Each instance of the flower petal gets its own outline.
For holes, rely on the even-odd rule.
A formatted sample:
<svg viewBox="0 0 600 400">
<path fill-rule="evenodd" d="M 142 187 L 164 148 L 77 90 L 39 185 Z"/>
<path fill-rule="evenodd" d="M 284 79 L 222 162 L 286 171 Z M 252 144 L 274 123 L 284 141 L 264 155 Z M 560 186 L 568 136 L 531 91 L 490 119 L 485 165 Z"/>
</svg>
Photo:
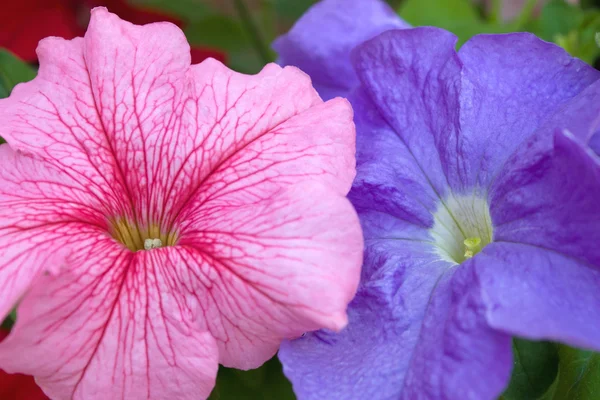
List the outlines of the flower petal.
<svg viewBox="0 0 600 400">
<path fill-rule="evenodd" d="M 0 100 L 0 118 L 3 122 L 2 135 L 13 148 L 45 161 L 88 188 L 96 197 L 104 199 L 107 207 L 113 207 L 112 213 L 120 213 L 127 202 L 125 186 L 116 169 L 111 145 L 102 129 L 90 87 L 84 52 L 83 41 L 79 38 L 69 41 L 57 38 L 47 38 L 40 43 L 38 50 L 40 65 L 38 76 L 32 81 L 17 85 L 9 98 Z"/>
<path fill-rule="evenodd" d="M 213 387 L 218 365 L 216 345 L 211 335 L 199 329 L 193 320 L 202 316 L 198 307 L 182 300 L 193 297 L 193 293 L 186 293 L 184 299 L 175 288 L 182 276 L 187 276 L 187 267 L 170 248 L 156 249 L 150 252 L 132 253 L 103 234 L 82 238 L 80 251 L 70 254 L 68 269 L 55 276 L 48 275 L 40 278 L 19 306 L 17 322 L 12 333 L 0 346 L 0 363 L 7 372 L 19 372 L 34 375 L 37 382 L 52 399 L 141 399 L 154 398 L 189 399 L 206 398 Z"/>
<path fill-rule="evenodd" d="M 597 131 L 591 138 L 589 142 L 589 145 L 592 150 L 599 156 L 600 156 L 600 131 Z"/>
<path fill-rule="evenodd" d="M 324 330 L 308 334 L 304 337 L 291 342 L 284 342 L 279 353 L 287 377 L 291 379 L 299 399 L 358 398 L 399 399 L 404 376 L 413 352 L 429 297 L 439 278 L 448 267 L 448 263 L 435 260 L 437 257 L 429 252 L 429 244 L 412 240 L 392 239 L 370 239 L 365 255 L 364 264 L 370 275 L 363 278 L 361 286 L 349 309 L 349 326 L 339 333 Z"/>
<path fill-rule="evenodd" d="M 183 211 L 192 207 L 191 202 L 230 188 L 233 180 L 248 184 L 269 179 L 272 187 L 264 196 L 303 178 L 321 180 L 346 193 L 354 176 L 354 135 L 350 108 L 340 102 L 323 105 L 306 75 L 296 69 L 269 65 L 254 77 L 233 72 L 218 62 L 210 59 L 198 65 L 189 66 L 189 48 L 181 31 L 169 24 L 154 24 L 142 27 L 132 26 L 99 8 L 95 25 L 91 24 L 86 39 L 94 65 L 99 65 L 97 73 L 91 72 L 97 104 L 102 105 L 104 124 L 114 137 L 114 146 L 137 212 L 141 218 L 172 226 Z M 128 32 L 127 40 L 119 39 L 123 30 Z M 300 166 L 300 170 L 291 176 L 290 170 Z M 282 173 L 280 180 L 272 174 Z"/>
<path fill-rule="evenodd" d="M 166 202 L 173 200 L 164 196 L 170 184 L 182 184 L 173 178 L 190 155 L 191 151 L 201 140 L 201 134 L 184 122 L 185 105 L 188 99 L 187 91 L 191 58 L 190 48 L 182 31 L 171 23 L 157 23 L 141 26 L 134 25 L 120 19 L 103 8 L 95 8 L 85 37 L 84 57 L 89 86 L 86 91 L 93 97 L 92 105 L 97 110 L 95 135 L 104 139 L 105 144 L 111 151 L 115 173 L 124 183 L 127 196 L 137 219 L 156 223 L 162 219 Z"/>
<path fill-rule="evenodd" d="M 474 262 L 486 309 L 486 318 L 492 327 L 510 334 L 536 340 L 548 340 L 564 342 L 573 346 L 600 350 L 600 334 L 597 328 L 600 323 L 600 269 L 554 252 L 530 245 L 498 242 L 487 246 L 481 254 L 474 258 Z"/>
<path fill-rule="evenodd" d="M 199 262 L 208 296 L 200 296 L 200 300 L 205 302 L 205 324 L 219 344 L 220 362 L 227 366 L 246 369 L 259 366 L 274 354 L 282 339 L 300 336 L 304 332 L 325 327 L 338 330 L 347 324 L 346 308 L 355 293 L 359 278 L 362 258 L 362 236 L 356 215 L 347 199 L 316 182 L 306 182 L 281 192 L 277 195 L 242 206 L 235 203 L 235 196 L 205 203 L 189 226 L 182 227 L 178 245 Z"/>
<path fill-rule="evenodd" d="M 554 251 L 600 268 L 600 209 L 600 164 L 598 157 L 568 134 L 556 132 L 553 140 L 546 140 L 547 134 L 543 133 L 531 139 L 512 156 L 503 172 L 494 182 L 490 190 L 490 208 L 494 229 L 494 241 L 503 241 L 530 244 Z"/>
<path fill-rule="evenodd" d="M 20 374 L 9 374 L 2 370 L 0 370 L 0 398 L 7 400 L 17 400 L 21 399 L 34 400 L 47 400 L 49 399 L 43 392 L 35 382 L 32 376 Z M 0 343 L 10 332 L 3 329 L 0 332 Z"/>
<path fill-rule="evenodd" d="M 365 230 L 365 238 L 388 237 L 401 233 L 397 231 L 381 229 L 377 232 L 371 232 L 367 226 L 372 221 L 378 224 L 394 224 L 396 220 L 405 221 L 417 227 L 429 227 L 433 225 L 433 216 L 438 200 L 437 194 L 427 182 L 427 177 L 415 162 L 409 149 L 392 128 L 385 122 L 369 97 L 363 90 L 359 89 L 352 93 L 349 98 L 354 108 L 361 111 L 355 114 L 357 133 L 357 168 L 358 172 L 349 197 L 359 213 Z"/>
<path fill-rule="evenodd" d="M 450 162 L 447 158 L 441 157 L 435 149 L 438 144 L 443 144 L 454 130 L 458 130 L 458 92 L 460 85 L 460 64 L 454 48 L 456 41 L 455 36 L 441 29 L 427 27 L 404 30 L 388 31 L 358 47 L 354 57 L 354 64 L 360 79 L 367 92 L 384 118 L 395 131 L 400 141 L 408 148 L 410 159 L 426 175 L 426 179 L 436 193 L 443 198 L 446 193 L 448 184 L 444 173 Z"/>
<path fill-rule="evenodd" d="M 576 138 L 582 142 L 586 143 L 591 142 L 595 133 L 600 131 L 600 78 L 570 99 L 562 104 L 559 110 L 544 122 L 537 130 L 538 134 L 545 130 L 547 138 L 552 138 L 552 133 L 556 130 L 567 130 Z"/>
<path fill-rule="evenodd" d="M 198 128 L 201 141 L 196 153 L 189 154 L 190 161 L 171 178 L 165 204 L 173 204 L 171 213 L 178 223 L 183 223 L 188 215 L 198 213 L 197 208 L 210 201 L 244 205 L 272 196 L 282 188 L 306 181 L 319 181 L 341 194 L 347 194 L 355 174 L 355 135 L 352 110 L 347 101 L 339 99 L 323 103 L 312 88 L 307 76 L 293 67 L 281 68 L 273 64 L 269 65 L 258 76 L 250 77 L 235 73 L 218 63 L 210 60 L 194 68 L 197 97 L 190 106 L 189 113 L 199 120 L 193 122 Z M 203 168 L 195 168 L 199 160 Z"/>
<path fill-rule="evenodd" d="M 310 148 L 312 156 L 302 160 L 306 178 L 322 181 L 346 193 L 354 176 L 354 135 L 350 108 L 341 102 L 323 105 L 306 75 L 295 69 L 269 65 L 258 75 L 250 76 L 234 73 L 215 60 L 190 67 L 189 47 L 180 29 L 166 22 L 136 27 L 101 8 L 93 9 L 90 25 L 84 40 L 78 39 L 69 42 L 55 38 L 46 39 L 40 46 L 40 72 L 37 78 L 16 88 L 10 98 L 2 100 L 0 118 L 7 123 L 3 135 L 13 147 L 35 155 L 80 178 L 113 208 L 107 215 L 111 217 L 123 217 L 171 227 L 181 211 L 221 166 L 243 160 L 246 169 L 253 169 L 251 159 L 265 153 L 260 164 L 280 162 L 285 157 L 292 159 Z M 283 138 L 294 136 L 295 151 L 288 153 Z M 272 190 L 290 184 L 288 173 Z M 317 108 L 302 116 L 298 116 L 313 107 Z"/>
<path fill-rule="evenodd" d="M 572 57 L 556 45 L 547 43 L 529 33 L 516 33 L 505 35 L 477 35 L 460 48 L 459 55 L 463 68 L 460 108 L 461 131 L 453 131 L 445 148 L 449 160 L 456 159 L 455 164 L 449 167 L 448 178 L 453 188 L 487 187 L 512 153 L 548 119 L 558 112 L 574 97 L 600 78 L 600 73 L 581 61 Z M 571 122 L 578 119 L 572 115 L 566 113 L 566 120 Z M 594 106 L 589 106 L 584 112 L 590 114 Z M 458 152 L 461 157 L 454 156 Z M 562 123 L 565 119 L 556 121 Z M 564 129 L 570 126 L 560 126 Z"/>
<path fill-rule="evenodd" d="M 323 0 L 311 7 L 296 23 L 287 34 L 281 36 L 272 44 L 280 57 L 279 64 L 284 65 L 295 65 L 310 75 L 320 95 L 326 100 L 338 96 L 343 96 L 359 83 L 350 60 L 350 52 L 359 44 L 387 30 L 410 27 L 382 0 Z"/>
<path fill-rule="evenodd" d="M 490 327 L 485 319 L 486 305 L 481 296 L 481 288 L 470 260 L 443 276 L 436 287 L 426 312 L 418 342 L 405 378 L 402 399 L 466 399 L 491 400 L 497 398 L 508 383 L 512 366 L 511 337 Z"/>
<path fill-rule="evenodd" d="M 69 253 L 72 247 L 78 245 L 79 235 L 88 232 L 97 232 L 105 223 L 101 211 L 105 206 L 83 187 L 83 183 L 59 171 L 50 165 L 15 152 L 7 144 L 0 145 L 0 236 L 0 280 L 3 284 L 3 293 L 0 303 L 0 318 L 4 318 L 14 306 L 40 271 L 53 272 L 64 264 L 64 259 Z"/>
</svg>

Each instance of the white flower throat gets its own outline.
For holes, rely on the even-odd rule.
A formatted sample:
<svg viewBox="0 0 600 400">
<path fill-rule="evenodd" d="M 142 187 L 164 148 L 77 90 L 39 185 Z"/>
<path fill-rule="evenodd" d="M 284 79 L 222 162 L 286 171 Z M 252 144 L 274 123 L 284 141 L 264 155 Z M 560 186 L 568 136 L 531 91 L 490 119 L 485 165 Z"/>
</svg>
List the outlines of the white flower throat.
<svg viewBox="0 0 600 400">
<path fill-rule="evenodd" d="M 475 255 L 493 240 L 493 228 L 488 204 L 485 200 L 474 195 L 450 195 L 444 201 L 440 201 L 434 215 L 434 225 L 429 231 L 434 240 L 435 246 L 435 251 L 441 258 L 454 264 L 459 264 Z"/>
</svg>

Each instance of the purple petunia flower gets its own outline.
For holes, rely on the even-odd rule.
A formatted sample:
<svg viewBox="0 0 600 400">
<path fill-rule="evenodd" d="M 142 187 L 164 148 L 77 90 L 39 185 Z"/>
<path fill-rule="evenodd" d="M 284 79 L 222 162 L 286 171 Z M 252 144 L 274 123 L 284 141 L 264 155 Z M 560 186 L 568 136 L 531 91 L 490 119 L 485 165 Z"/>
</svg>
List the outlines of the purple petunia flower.
<svg viewBox="0 0 600 400">
<path fill-rule="evenodd" d="M 600 201 L 600 164 L 596 155 L 585 146 L 600 124 L 600 73 L 556 47 L 529 34 L 485 35 L 475 36 L 457 52 L 455 36 L 436 27 L 388 31 L 356 47 L 351 56 L 359 87 L 349 96 L 354 108 L 358 135 L 357 176 L 350 197 L 361 217 L 366 247 L 360 287 L 349 309 L 349 326 L 339 334 L 323 330 L 282 345 L 279 355 L 300 399 L 494 399 L 509 382 L 512 361 L 511 336 L 553 340 L 600 351 Z M 306 31 L 302 37 L 280 39 L 277 47 L 289 55 L 317 40 L 334 49 L 341 33 L 330 32 L 340 18 L 361 20 L 359 15 L 338 16 L 329 24 L 331 1 L 325 1 L 298 22 L 292 32 Z M 333 71 L 321 75 L 318 70 L 312 77 L 322 88 Z M 294 64 L 310 72 L 311 59 L 297 58 Z M 337 57 L 318 61 L 332 68 L 340 63 Z M 351 14 L 352 7 L 337 9 Z"/>
<path fill-rule="evenodd" d="M 391 29 L 398 29 L 411 27 L 401 19 L 385 2 L 369 0 L 326 0 L 314 5 L 290 31 L 275 41 L 272 47 L 279 53 L 279 63 L 286 65 L 301 65 L 303 70 L 312 77 L 314 86 L 324 100 L 349 94 L 360 83 L 350 60 L 350 54 L 356 45 Z M 313 36 L 317 33 L 318 37 Z"/>
<path fill-rule="evenodd" d="M 589 145 L 596 154 L 600 155 L 600 130 L 593 135 L 589 141 Z"/>
</svg>

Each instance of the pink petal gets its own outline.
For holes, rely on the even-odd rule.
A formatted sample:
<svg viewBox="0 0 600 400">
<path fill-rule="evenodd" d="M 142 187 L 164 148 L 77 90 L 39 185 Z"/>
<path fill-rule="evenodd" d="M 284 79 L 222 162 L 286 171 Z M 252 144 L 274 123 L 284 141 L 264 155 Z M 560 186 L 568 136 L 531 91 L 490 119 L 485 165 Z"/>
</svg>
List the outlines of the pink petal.
<svg viewBox="0 0 600 400">
<path fill-rule="evenodd" d="M 100 232 L 98 225 L 104 225 L 104 220 L 100 211 L 103 207 L 94 196 L 83 188 L 81 184 L 46 163 L 38 162 L 29 157 L 17 154 L 7 145 L 0 145 L 0 214 L 0 282 L 2 282 L 2 296 L 0 300 L 0 318 L 4 318 L 16 304 L 39 271 L 43 269 L 47 272 L 55 272 L 64 265 L 65 258 L 73 246 L 79 246 L 80 235 L 92 232 Z"/>
<path fill-rule="evenodd" d="M 38 76 L 31 82 L 17 85 L 9 98 L 0 100 L 0 119 L 2 123 L 2 137 L 15 149 L 44 160 L 87 188 L 87 192 L 103 200 L 106 205 L 115 208 L 114 212 L 125 211 L 122 205 L 126 204 L 125 189 L 116 171 L 111 149 L 98 119 L 98 114 L 89 85 L 89 77 L 83 56 L 83 39 L 77 38 L 71 41 L 51 37 L 41 41 L 38 50 L 40 65 Z"/>
<path fill-rule="evenodd" d="M 106 130 L 113 133 L 110 140 L 138 213 L 150 219 L 166 221 L 176 219 L 179 212 L 200 192 L 209 192 L 218 184 L 221 188 L 240 178 L 237 174 L 253 172 L 255 180 L 273 179 L 271 193 L 283 185 L 290 185 L 304 179 L 320 180 L 337 188 L 344 194 L 349 190 L 354 174 L 354 133 L 351 106 L 342 100 L 324 105 L 312 87 L 309 76 L 294 68 L 281 68 L 274 64 L 269 65 L 257 76 L 249 76 L 233 72 L 217 61 L 211 59 L 190 67 L 189 47 L 180 29 L 168 23 L 137 26 L 126 23 L 102 9 L 96 9 L 86 36 L 86 51 L 92 87 Z M 295 173 L 287 173 L 278 180 L 273 178 L 279 164 Z"/>
<path fill-rule="evenodd" d="M 4 307 L 6 311 L 24 291 L 43 264 L 57 275 L 40 277 L 21 304 L 16 332 L 0 350 L 0 366 L 35 375 L 51 397 L 84 399 L 117 398 L 184 398 L 208 396 L 218 362 L 242 368 L 257 367 L 274 353 L 281 340 L 323 327 L 340 330 L 346 323 L 345 310 L 357 287 L 362 256 L 362 236 L 356 214 L 345 198 L 355 174 L 355 134 L 349 102 L 339 99 L 324 103 L 312 87 L 309 77 L 297 69 L 268 65 L 256 77 L 234 73 L 213 59 L 191 67 L 189 47 L 181 30 L 168 22 L 135 27 L 101 8 L 94 9 L 86 38 L 69 41 L 48 37 L 39 46 L 40 71 L 37 79 L 16 87 L 10 98 L 0 101 L 1 133 L 12 147 L 28 155 L 29 168 L 15 179 L 11 191 L 22 197 L 28 197 L 18 184 L 45 181 L 37 172 L 51 169 L 54 194 L 41 190 L 18 210 L 20 220 L 27 221 L 41 213 L 50 221 L 68 217 L 82 224 L 40 231 L 35 245 L 26 248 L 9 236 L 12 219 L 0 220 L 1 282 L 15 274 L 10 252 L 27 250 L 28 262 Z M 156 224 L 164 231 L 177 232 L 177 246 L 133 253 L 109 238 L 108 220 L 121 217 L 148 226 Z M 9 215 L 15 205 L 0 196 L 0 207 Z"/>
<path fill-rule="evenodd" d="M 198 313 L 185 304 L 185 295 L 173 292 L 179 276 L 186 271 L 175 250 L 166 248 L 153 251 L 132 253 L 109 238 L 100 237 L 85 241 L 86 247 L 71 255 L 69 261 L 70 269 L 57 276 L 43 276 L 20 304 L 16 326 L 10 336 L 0 344 L 0 363 L 7 372 L 22 372 L 35 375 L 37 383 L 53 399 L 195 399 L 207 397 L 213 387 L 218 365 L 215 342 L 211 335 L 198 329 L 192 318 Z"/>
<path fill-rule="evenodd" d="M 308 182 L 281 193 L 277 196 L 240 207 L 226 202 L 235 196 L 205 204 L 191 224 L 183 229 L 179 246 L 189 260 L 200 260 L 197 286 L 186 290 L 199 293 L 198 300 L 204 312 L 203 324 L 219 342 L 220 362 L 227 366 L 246 369 L 257 367 L 273 355 L 283 338 L 295 338 L 305 332 L 324 327 L 340 331 L 347 323 L 346 307 L 356 291 L 362 258 L 362 234 L 356 228 L 358 220 L 348 200 L 319 184 Z"/>
<path fill-rule="evenodd" d="M 10 98 L 1 102 L 0 118 L 8 123 L 2 134 L 13 147 L 35 154 L 85 177 L 95 190 L 110 198 L 120 213 L 128 215 L 131 203 L 141 217 L 158 220 L 171 217 L 165 208 L 172 202 L 185 203 L 192 192 L 234 156 L 248 162 L 260 152 L 274 150 L 264 162 L 294 161 L 299 152 L 311 152 L 313 157 L 301 159 L 304 178 L 319 179 L 347 193 L 354 176 L 354 131 L 350 106 L 339 101 L 324 105 L 312 87 L 309 77 L 295 68 L 281 68 L 271 63 L 256 77 L 234 73 L 215 60 L 208 60 L 190 68 L 189 47 L 182 32 L 174 25 L 165 22 L 136 27 L 101 8 L 96 8 L 84 41 L 49 38 L 42 41 L 38 49 L 40 60 L 40 75 L 30 84 L 18 86 Z M 284 183 L 288 185 L 303 177 L 297 174 L 284 177 Z M 245 168 L 255 169 L 252 163 Z"/>
</svg>

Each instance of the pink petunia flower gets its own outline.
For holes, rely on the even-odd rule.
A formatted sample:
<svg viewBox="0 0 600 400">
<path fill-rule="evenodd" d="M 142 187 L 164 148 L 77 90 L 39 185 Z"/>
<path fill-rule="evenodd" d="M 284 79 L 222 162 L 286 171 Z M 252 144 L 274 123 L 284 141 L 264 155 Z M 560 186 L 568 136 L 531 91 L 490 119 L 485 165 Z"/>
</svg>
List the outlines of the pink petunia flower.
<svg viewBox="0 0 600 400">
<path fill-rule="evenodd" d="M 122 18 L 137 24 L 143 24 L 161 21 L 169 21 L 181 27 L 184 22 L 165 14 L 143 8 L 140 4 L 134 4 L 127 0 L 21 0 L 10 2 L 5 2 L 2 6 L 2 24 L 0 24 L 0 47 L 5 47 L 27 62 L 37 61 L 36 46 L 41 39 L 48 36 L 58 36 L 70 39 L 84 34 L 90 9 L 96 6 L 106 6 Z M 211 56 L 222 62 L 226 62 L 226 54 L 218 49 L 196 46 L 191 48 L 192 63 L 198 63 Z"/>
<path fill-rule="evenodd" d="M 20 374 L 8 374 L 0 370 L 0 399 L 5 400 L 48 400 L 48 399 L 34 381 L 33 377 Z M 2 341 L 9 333 L 6 329 L 0 328 L 0 341 Z"/>
<path fill-rule="evenodd" d="M 268 65 L 256 76 L 240 75 L 211 59 L 190 67 L 190 49 L 181 30 L 168 22 L 136 27 L 97 7 L 84 38 L 43 40 L 38 47 L 40 70 L 34 81 L 16 86 L 9 99 L 0 100 L 0 133 L 9 144 L 0 146 L 0 253 L 1 317 L 19 302 L 17 322 L 10 336 L 0 344 L 0 369 L 34 375 L 38 384 L 52 399 L 197 399 L 209 396 L 219 364 L 244 369 L 257 367 L 275 353 L 281 341 L 318 328 L 341 329 L 347 322 L 346 307 L 356 291 L 362 258 L 362 236 L 355 212 L 345 197 L 355 174 L 355 134 L 350 103 L 340 98 L 324 103 L 311 86 L 310 78 L 296 68 Z"/>
</svg>

